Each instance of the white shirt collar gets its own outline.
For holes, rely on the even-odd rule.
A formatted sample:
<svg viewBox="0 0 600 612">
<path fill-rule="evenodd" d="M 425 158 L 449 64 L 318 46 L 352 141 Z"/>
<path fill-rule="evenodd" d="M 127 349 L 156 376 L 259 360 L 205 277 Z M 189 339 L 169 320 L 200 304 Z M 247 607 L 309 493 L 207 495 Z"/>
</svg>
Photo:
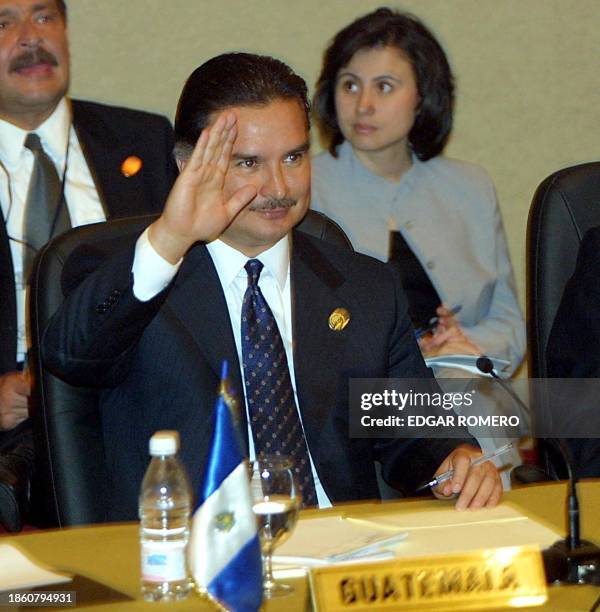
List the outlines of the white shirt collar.
<svg viewBox="0 0 600 612">
<path fill-rule="evenodd" d="M 39 135 L 45 151 L 59 167 L 64 164 L 67 148 L 71 123 L 71 111 L 69 102 L 63 97 L 53 112 L 34 132 Z M 29 131 L 20 128 L 7 121 L 0 120 L 0 159 L 8 169 L 16 168 L 23 150 L 25 139 Z"/>
<path fill-rule="evenodd" d="M 219 239 L 207 244 L 207 248 L 211 256 L 224 289 L 228 288 L 239 274 L 246 276 L 245 265 L 249 259 L 259 259 L 263 264 L 265 269 L 277 282 L 281 291 L 283 291 L 289 274 L 290 256 L 289 238 L 287 234 L 274 245 L 254 258 L 250 258 Z"/>
</svg>

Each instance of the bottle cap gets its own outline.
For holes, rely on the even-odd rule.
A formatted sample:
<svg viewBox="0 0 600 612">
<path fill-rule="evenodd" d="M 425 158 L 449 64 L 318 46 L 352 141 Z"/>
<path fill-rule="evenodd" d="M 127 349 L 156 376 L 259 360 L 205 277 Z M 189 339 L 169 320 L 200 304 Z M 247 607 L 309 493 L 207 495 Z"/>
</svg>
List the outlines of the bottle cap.
<svg viewBox="0 0 600 612">
<path fill-rule="evenodd" d="M 172 430 L 163 430 L 157 432 L 150 438 L 149 447 L 150 455 L 155 456 L 168 455 L 172 455 L 177 453 L 179 446 L 179 432 Z"/>
</svg>

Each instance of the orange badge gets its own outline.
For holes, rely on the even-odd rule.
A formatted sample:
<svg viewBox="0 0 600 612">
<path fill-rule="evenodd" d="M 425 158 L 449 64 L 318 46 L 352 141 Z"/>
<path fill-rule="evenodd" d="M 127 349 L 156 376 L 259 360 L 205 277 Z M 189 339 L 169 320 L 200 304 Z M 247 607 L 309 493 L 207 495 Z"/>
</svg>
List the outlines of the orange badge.
<svg viewBox="0 0 600 612">
<path fill-rule="evenodd" d="M 135 156 L 128 156 L 122 163 L 121 167 L 121 171 L 124 176 L 128 178 L 134 176 L 141 170 L 142 166 L 142 161 L 139 157 Z"/>
</svg>

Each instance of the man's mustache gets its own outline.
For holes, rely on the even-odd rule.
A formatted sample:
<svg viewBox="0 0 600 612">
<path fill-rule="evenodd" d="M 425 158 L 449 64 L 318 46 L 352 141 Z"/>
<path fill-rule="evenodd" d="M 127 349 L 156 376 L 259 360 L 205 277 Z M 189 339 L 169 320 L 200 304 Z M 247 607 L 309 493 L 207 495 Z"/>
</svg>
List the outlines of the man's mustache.
<svg viewBox="0 0 600 612">
<path fill-rule="evenodd" d="M 55 56 L 48 51 L 40 47 L 34 50 L 24 52 L 13 60 L 10 65 L 9 71 L 14 72 L 31 67 L 32 66 L 40 64 L 48 64 L 52 66 L 58 66 L 58 62 Z"/>
<path fill-rule="evenodd" d="M 249 206 L 249 210 L 254 211 L 281 209 L 291 208 L 297 204 L 297 200 L 290 198 L 285 197 L 283 198 L 270 198 L 257 203 L 254 203 Z"/>
</svg>

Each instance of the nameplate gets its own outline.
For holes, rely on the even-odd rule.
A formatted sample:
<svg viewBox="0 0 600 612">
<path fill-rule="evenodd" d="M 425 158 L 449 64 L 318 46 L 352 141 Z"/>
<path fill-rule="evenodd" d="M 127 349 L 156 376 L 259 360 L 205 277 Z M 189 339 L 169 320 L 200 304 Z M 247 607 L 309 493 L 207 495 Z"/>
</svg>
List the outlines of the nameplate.
<svg viewBox="0 0 600 612">
<path fill-rule="evenodd" d="M 325 566 L 311 569 L 310 578 L 314 607 L 321 612 L 380 610 L 447 610 L 534 606 L 543 604 L 547 598 L 546 582 L 540 550 L 534 546 L 502 548 L 414 558 L 401 558 L 376 562 Z"/>
</svg>

